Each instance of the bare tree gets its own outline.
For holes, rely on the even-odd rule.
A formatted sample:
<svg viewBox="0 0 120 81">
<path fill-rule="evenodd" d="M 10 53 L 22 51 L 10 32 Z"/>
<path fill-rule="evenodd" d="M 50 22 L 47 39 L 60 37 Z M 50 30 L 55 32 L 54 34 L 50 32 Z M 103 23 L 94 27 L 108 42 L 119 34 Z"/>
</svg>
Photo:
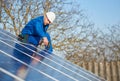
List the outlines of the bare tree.
<svg viewBox="0 0 120 81">
<path fill-rule="evenodd" d="M 5 27 L 7 27 L 7 29 L 13 29 L 13 33 L 14 31 L 16 36 L 17 35 L 19 34 L 21 30 L 28 21 L 30 19 L 34 18 L 36 16 L 40 15 L 41 1 L 37 0 L 28 1 L 26 0 L 22 1 L 24 0 L 5 0 L 5 1 L 3 0 L 2 3 L 2 15 L 1 13 L 2 17 L 1 21 L 3 24 L 5 30 Z"/>
<path fill-rule="evenodd" d="M 90 22 L 88 18 L 85 15 L 83 10 L 81 9 L 80 4 L 77 3 L 77 1 L 73 1 L 65 0 L 64 1 L 60 0 L 30 0 L 32 1 L 26 0 L 2 0 L 2 9 L 0 13 L 1 13 L 1 21 L 3 25 L 3 28 L 6 29 L 13 31 L 17 35 L 19 34 L 21 30 L 29 20 L 36 17 L 44 14 L 49 11 L 51 11 L 55 12 L 56 16 L 56 19 L 54 23 L 50 25 L 48 32 L 51 34 L 53 46 L 55 50 L 56 51 L 60 51 L 60 53 L 64 55 L 70 60 L 76 62 L 76 63 L 82 61 L 80 60 L 88 61 L 92 59 L 94 60 L 99 59 L 105 60 L 104 56 L 106 56 L 106 54 L 105 54 L 107 49 L 106 47 L 110 48 L 117 54 L 119 54 L 119 50 L 118 39 L 115 40 L 116 36 L 113 36 L 117 34 L 116 33 L 112 34 L 109 39 L 110 40 L 106 39 L 109 37 L 105 36 L 104 36 L 97 31 L 94 30 L 94 24 Z M 111 43 L 108 45 L 107 43 Z M 101 59 L 98 57 L 102 57 Z M 119 28 L 118 26 L 116 29 Z M 112 47 L 110 46 L 109 45 L 112 45 Z M 114 49 L 111 48 L 115 47 L 114 48 Z M 112 35 L 112 39 L 111 37 Z"/>
<path fill-rule="evenodd" d="M 83 16 L 82 10 L 80 10 L 80 5 L 68 0 L 64 1 L 58 0 L 42 0 L 44 1 L 34 0 L 30 1 L 24 0 L 25 1 L 21 0 L 6 0 L 2 2 L 3 6 L 1 7 L 3 8 L 2 15 L 2 22 L 5 30 L 7 26 L 7 29 L 13 29 L 13 30 L 17 36 L 19 34 L 21 30 L 28 21 L 33 18 L 42 14 L 42 13 L 46 13 L 48 11 L 54 11 L 56 14 L 56 20 L 54 25 L 53 23 L 49 29 L 49 31 L 52 35 L 53 42 L 53 46 L 57 49 L 57 47 L 61 47 L 58 49 L 62 50 L 62 41 L 65 42 L 64 39 L 65 41 L 68 37 L 69 36 L 73 35 L 75 31 L 73 31 L 79 29 L 78 33 L 79 32 L 83 26 L 79 26 L 81 25 L 80 22 L 84 23 L 83 25 L 86 23 L 82 22 Z M 71 32 L 72 31 L 72 33 L 71 34 L 67 32 Z M 62 38 L 60 37 L 63 36 Z M 57 42 L 58 44 L 55 43 Z"/>
<path fill-rule="evenodd" d="M 109 50 L 106 52 L 107 54 L 106 55 L 108 58 L 107 58 L 108 60 L 114 60 L 115 61 L 115 60 L 120 60 L 120 25 L 119 24 L 118 25 L 113 25 L 113 26 L 109 27 L 109 34 L 106 35 L 106 34 L 104 35 L 106 37 L 104 39 L 105 40 L 105 45 L 106 45 L 107 50 Z M 110 51 L 108 52 L 108 51 Z M 108 54 L 108 53 L 110 53 Z"/>
</svg>

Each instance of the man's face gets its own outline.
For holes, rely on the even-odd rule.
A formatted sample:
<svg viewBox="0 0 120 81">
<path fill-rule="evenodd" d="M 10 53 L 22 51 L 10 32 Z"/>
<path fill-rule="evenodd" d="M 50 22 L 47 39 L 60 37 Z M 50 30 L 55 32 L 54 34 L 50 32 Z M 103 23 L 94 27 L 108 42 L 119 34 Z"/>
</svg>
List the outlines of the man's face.
<svg viewBox="0 0 120 81">
<path fill-rule="evenodd" d="M 45 14 L 44 19 L 44 25 L 47 25 L 51 23 Z"/>
</svg>

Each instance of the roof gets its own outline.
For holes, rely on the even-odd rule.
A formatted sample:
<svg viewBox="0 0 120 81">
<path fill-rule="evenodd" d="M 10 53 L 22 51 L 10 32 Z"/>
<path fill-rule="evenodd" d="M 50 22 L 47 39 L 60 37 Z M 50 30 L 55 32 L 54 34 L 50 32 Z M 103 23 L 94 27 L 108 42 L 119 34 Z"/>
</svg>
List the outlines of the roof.
<svg viewBox="0 0 120 81">
<path fill-rule="evenodd" d="M 36 65 L 30 64 L 29 65 L 23 62 L 19 59 L 15 58 L 13 55 L 13 50 L 15 49 L 17 49 L 13 46 L 17 43 L 21 45 L 21 43 L 17 40 L 16 36 L 4 30 L 0 29 L 0 81 L 13 81 L 13 79 L 18 79 L 20 81 L 104 81 L 104 80 L 88 71 L 64 59 L 60 57 L 55 54 L 50 55 L 46 57 L 44 57 L 44 59 L 40 61 Z M 26 75 L 25 79 L 19 78 L 21 77 L 16 76 L 16 70 L 17 72 L 16 65 L 13 63 L 15 62 L 19 62 L 23 64 L 24 65 L 28 66 L 28 69 L 26 71 Z M 35 53 L 39 55 L 40 57 L 41 55 L 42 54 L 37 53 Z M 41 50 L 40 47 L 39 50 Z M 31 58 L 33 58 L 32 56 Z"/>
</svg>

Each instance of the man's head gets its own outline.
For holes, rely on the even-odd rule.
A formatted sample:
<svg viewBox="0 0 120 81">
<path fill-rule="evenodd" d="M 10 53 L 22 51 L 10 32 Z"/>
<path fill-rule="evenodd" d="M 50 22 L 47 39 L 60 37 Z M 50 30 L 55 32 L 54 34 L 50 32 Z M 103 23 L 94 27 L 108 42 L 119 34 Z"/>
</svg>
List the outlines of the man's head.
<svg viewBox="0 0 120 81">
<path fill-rule="evenodd" d="M 44 25 L 45 25 L 53 23 L 53 22 L 55 18 L 55 13 L 51 12 L 47 12 L 44 16 Z"/>
</svg>

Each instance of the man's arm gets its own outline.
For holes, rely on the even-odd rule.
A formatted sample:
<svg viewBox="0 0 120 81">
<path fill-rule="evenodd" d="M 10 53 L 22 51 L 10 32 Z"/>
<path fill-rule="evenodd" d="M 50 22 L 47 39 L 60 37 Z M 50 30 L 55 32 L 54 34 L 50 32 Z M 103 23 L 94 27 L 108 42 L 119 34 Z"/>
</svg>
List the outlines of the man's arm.
<svg viewBox="0 0 120 81">
<path fill-rule="evenodd" d="M 36 32 L 43 40 L 44 45 L 47 46 L 48 44 L 48 38 L 47 40 L 45 29 L 43 28 L 43 24 L 38 22 L 37 21 L 35 25 L 36 27 Z"/>
</svg>

